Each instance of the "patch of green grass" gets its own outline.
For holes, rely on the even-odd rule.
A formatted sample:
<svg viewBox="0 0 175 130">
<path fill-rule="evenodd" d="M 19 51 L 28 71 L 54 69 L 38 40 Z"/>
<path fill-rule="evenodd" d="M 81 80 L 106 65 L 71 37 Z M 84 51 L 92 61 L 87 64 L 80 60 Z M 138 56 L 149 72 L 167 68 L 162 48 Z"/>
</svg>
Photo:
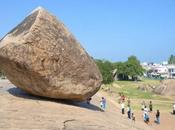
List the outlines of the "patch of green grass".
<svg viewBox="0 0 175 130">
<path fill-rule="evenodd" d="M 172 102 L 157 101 L 152 100 L 153 102 L 153 111 L 156 111 L 158 109 L 162 111 L 166 111 L 171 112 L 172 110 Z M 141 110 L 141 103 L 139 102 L 134 102 L 130 105 L 132 105 L 132 109 L 135 110 Z M 148 104 L 146 104 L 148 107 L 149 102 L 150 101 L 145 102 Z"/>
<path fill-rule="evenodd" d="M 160 81 L 158 80 L 153 80 L 145 79 L 142 81 L 135 82 L 133 81 L 115 81 L 114 84 L 116 84 L 122 87 L 118 88 L 117 89 L 116 87 L 115 92 L 121 92 L 128 97 L 136 99 L 149 99 L 164 100 L 169 100 L 169 98 L 154 94 L 153 92 L 147 92 L 139 90 L 138 87 L 144 85 L 149 85 L 156 86 L 160 84 Z"/>
<path fill-rule="evenodd" d="M 138 87 L 143 85 L 147 85 L 156 86 L 160 84 L 160 82 L 159 80 L 155 80 L 145 79 L 142 81 L 135 82 L 133 81 L 115 81 L 111 84 L 105 85 L 104 88 L 111 91 L 109 92 L 114 94 L 112 95 L 117 95 L 115 96 L 116 98 L 119 93 L 120 92 L 124 93 L 125 96 L 131 98 L 129 99 L 133 100 L 132 106 L 134 110 L 140 110 L 141 108 L 141 103 L 144 99 L 147 103 L 147 106 L 150 100 L 153 101 L 154 106 L 154 110 L 158 109 L 167 111 L 171 111 L 172 107 L 172 99 L 168 98 L 170 97 L 166 97 L 159 95 L 155 94 L 152 92 L 147 92 L 139 90 Z"/>
</svg>

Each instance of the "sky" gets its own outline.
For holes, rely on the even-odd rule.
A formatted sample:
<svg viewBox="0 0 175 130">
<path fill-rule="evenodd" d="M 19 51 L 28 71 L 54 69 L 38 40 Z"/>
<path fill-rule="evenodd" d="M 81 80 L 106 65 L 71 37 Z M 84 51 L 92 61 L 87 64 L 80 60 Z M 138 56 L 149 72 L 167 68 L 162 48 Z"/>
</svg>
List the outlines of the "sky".
<svg viewBox="0 0 175 130">
<path fill-rule="evenodd" d="M 167 60 L 170 55 L 173 54 L 175 55 L 175 0 L 1 0 L 0 7 L 0 38 L 1 38 L 23 20 L 31 11 L 39 6 L 41 6 L 46 9 L 53 14 L 66 25 L 66 26 L 73 34 L 89 54 L 93 57 L 97 59 L 104 59 L 109 60 L 114 62 L 119 61 L 126 61 L 129 56 L 134 55 L 142 62 L 161 62 Z"/>
</svg>

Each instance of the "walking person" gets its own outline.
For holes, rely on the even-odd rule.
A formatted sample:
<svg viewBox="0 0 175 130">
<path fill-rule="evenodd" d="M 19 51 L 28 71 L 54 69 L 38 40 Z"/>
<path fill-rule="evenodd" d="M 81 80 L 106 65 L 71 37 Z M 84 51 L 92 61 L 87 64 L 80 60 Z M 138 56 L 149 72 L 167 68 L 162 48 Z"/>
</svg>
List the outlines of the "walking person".
<svg viewBox="0 0 175 130">
<path fill-rule="evenodd" d="M 123 101 L 121 104 L 122 115 L 123 114 L 125 114 L 125 105 Z"/>
<path fill-rule="evenodd" d="M 174 102 L 173 109 L 173 115 L 175 115 L 175 104 Z"/>
<path fill-rule="evenodd" d="M 105 112 L 106 106 L 106 100 L 103 96 L 100 102 L 100 106 L 103 112 L 104 110 Z"/>
<path fill-rule="evenodd" d="M 156 115 L 156 123 L 159 124 L 160 124 L 160 112 L 161 111 L 157 110 Z"/>
<path fill-rule="evenodd" d="M 131 119 L 131 108 L 129 104 L 127 107 L 127 114 L 129 119 Z"/>
<path fill-rule="evenodd" d="M 149 111 L 152 112 L 153 110 L 153 105 L 151 100 L 149 106 Z"/>
</svg>

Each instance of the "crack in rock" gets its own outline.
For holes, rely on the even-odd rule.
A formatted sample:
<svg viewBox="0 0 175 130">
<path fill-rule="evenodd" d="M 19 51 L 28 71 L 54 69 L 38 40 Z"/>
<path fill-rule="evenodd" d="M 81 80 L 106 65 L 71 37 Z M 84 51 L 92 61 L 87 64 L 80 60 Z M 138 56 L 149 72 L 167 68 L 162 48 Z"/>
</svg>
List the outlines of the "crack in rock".
<svg viewBox="0 0 175 130">
<path fill-rule="evenodd" d="M 63 128 L 60 130 L 66 130 L 66 125 L 68 122 L 72 122 L 77 120 L 75 119 L 68 119 L 70 120 L 65 120 L 63 123 Z"/>
</svg>

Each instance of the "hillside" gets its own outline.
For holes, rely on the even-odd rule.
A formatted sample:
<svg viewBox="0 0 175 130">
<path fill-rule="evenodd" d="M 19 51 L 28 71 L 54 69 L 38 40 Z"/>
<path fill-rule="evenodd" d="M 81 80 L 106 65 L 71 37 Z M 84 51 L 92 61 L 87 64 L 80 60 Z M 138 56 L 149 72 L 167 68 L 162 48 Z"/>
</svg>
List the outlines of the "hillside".
<svg viewBox="0 0 175 130">
<path fill-rule="evenodd" d="M 101 112 L 99 107 L 99 102 L 102 95 L 104 95 L 103 92 L 99 92 L 93 97 L 92 101 L 92 105 L 88 105 L 85 103 L 66 101 L 62 101 L 47 99 L 48 98 L 35 97 L 27 94 L 21 90 L 13 86 L 8 80 L 0 81 L 0 116 L 1 114 L 0 123 L 0 130 L 153 130 L 148 126 L 140 121 L 133 122 L 128 120 L 126 116 L 122 116 L 119 111 L 118 106 L 110 97 L 107 97 L 107 109 L 105 112 Z"/>
</svg>

